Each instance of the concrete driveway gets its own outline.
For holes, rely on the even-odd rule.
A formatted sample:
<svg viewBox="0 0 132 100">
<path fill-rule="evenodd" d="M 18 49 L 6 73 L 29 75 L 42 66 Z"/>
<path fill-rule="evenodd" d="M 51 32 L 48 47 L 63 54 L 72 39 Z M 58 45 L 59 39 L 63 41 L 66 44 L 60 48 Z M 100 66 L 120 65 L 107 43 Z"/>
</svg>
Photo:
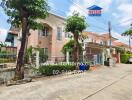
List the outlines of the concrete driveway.
<svg viewBox="0 0 132 100">
<path fill-rule="evenodd" d="M 115 67 L 111 68 L 106 67 L 102 67 L 94 71 L 88 71 L 80 74 L 70 75 L 59 76 L 46 78 L 43 78 L 34 82 L 26 84 L 8 87 L 1 87 L 0 90 L 0 100 L 132 100 L 132 65 L 130 65 L 120 64 Z"/>
</svg>

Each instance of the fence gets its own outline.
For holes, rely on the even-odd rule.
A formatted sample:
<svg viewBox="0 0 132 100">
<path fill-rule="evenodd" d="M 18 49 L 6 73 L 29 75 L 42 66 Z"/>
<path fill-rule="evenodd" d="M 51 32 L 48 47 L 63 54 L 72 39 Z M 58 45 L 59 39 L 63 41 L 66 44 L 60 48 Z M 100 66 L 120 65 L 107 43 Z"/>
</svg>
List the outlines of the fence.
<svg viewBox="0 0 132 100">
<path fill-rule="evenodd" d="M 6 63 L 15 62 L 16 60 L 16 54 L 10 54 L 4 53 L 0 53 L 0 63 Z"/>
<path fill-rule="evenodd" d="M 15 62 L 16 60 L 17 49 L 14 47 L 0 47 L 0 63 L 6 63 L 11 62 Z"/>
</svg>

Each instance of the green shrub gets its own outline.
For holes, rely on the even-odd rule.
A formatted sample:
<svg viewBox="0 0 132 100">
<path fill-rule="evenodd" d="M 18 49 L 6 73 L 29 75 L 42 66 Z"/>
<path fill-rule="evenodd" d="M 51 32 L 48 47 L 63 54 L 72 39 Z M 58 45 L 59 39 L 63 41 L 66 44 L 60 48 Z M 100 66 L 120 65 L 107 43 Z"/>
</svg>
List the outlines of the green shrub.
<svg viewBox="0 0 132 100">
<path fill-rule="evenodd" d="M 75 43 L 75 40 L 71 40 L 65 44 L 62 49 L 62 53 L 66 54 L 67 50 L 69 52 L 73 52 L 73 48 Z M 80 42 L 78 46 L 79 46 L 79 51 L 81 54 L 82 50 L 82 46 Z"/>
<path fill-rule="evenodd" d="M 59 74 L 63 72 L 64 71 L 70 71 L 75 70 L 76 66 L 75 68 L 75 65 L 44 65 L 39 68 L 39 72 L 44 75 L 51 76 L 49 75 Z"/>
<path fill-rule="evenodd" d="M 132 56 L 132 53 L 131 55 L 129 54 L 122 54 L 120 55 L 121 63 L 127 63 L 130 56 Z"/>
<path fill-rule="evenodd" d="M 0 63 L 4 63 L 15 62 L 15 61 L 16 60 L 12 59 L 0 58 Z"/>
</svg>

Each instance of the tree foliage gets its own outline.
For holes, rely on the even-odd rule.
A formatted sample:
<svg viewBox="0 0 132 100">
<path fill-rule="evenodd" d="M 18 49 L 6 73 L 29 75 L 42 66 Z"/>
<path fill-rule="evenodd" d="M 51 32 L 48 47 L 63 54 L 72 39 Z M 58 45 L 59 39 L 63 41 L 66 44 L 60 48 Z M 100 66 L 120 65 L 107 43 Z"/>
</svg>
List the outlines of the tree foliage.
<svg viewBox="0 0 132 100">
<path fill-rule="evenodd" d="M 86 30 L 87 23 L 86 25 L 85 18 L 85 17 L 79 15 L 79 13 L 73 13 L 73 15 L 68 17 L 66 21 L 65 31 L 68 32 L 70 32 L 74 34 L 78 34 L 78 36 L 80 32 L 81 33 L 85 28 Z"/>
<path fill-rule="evenodd" d="M 4 42 L 0 42 L 0 47 L 7 47 L 7 44 Z"/>
<path fill-rule="evenodd" d="M 130 29 L 126 31 L 121 35 L 126 36 L 131 36 L 132 38 L 132 29 Z"/>
<path fill-rule="evenodd" d="M 46 1 L 47 0 L 3 0 L 4 4 L 5 4 L 4 8 L 6 12 L 6 13 L 9 17 L 8 22 L 12 24 L 11 25 L 16 27 L 18 27 L 16 28 L 21 27 L 22 21 L 22 17 L 24 17 L 28 18 L 28 24 L 30 29 L 35 29 L 42 28 L 43 26 L 42 24 L 37 22 L 37 19 L 45 19 L 48 15 L 49 6 L 48 5 Z"/>
<path fill-rule="evenodd" d="M 21 42 L 20 50 L 19 50 L 17 62 L 16 67 L 15 79 L 23 79 L 24 77 L 24 58 L 25 54 L 28 41 L 28 36 L 30 35 L 29 32 L 30 29 L 39 29 L 43 28 L 43 23 L 39 22 L 38 19 L 45 19 L 48 15 L 49 6 L 48 5 L 46 0 L 3 0 L 4 5 L 4 9 L 6 13 L 9 17 L 8 22 L 11 23 L 12 26 L 19 28 L 21 28 L 22 32 L 20 33 L 22 33 Z"/>
<path fill-rule="evenodd" d="M 125 51 L 126 50 L 124 50 L 120 47 L 115 47 L 117 53 L 123 53 L 124 55 Z"/>
<path fill-rule="evenodd" d="M 62 51 L 65 55 L 67 51 L 69 52 L 73 52 L 73 48 L 75 43 L 75 40 L 71 40 L 65 44 L 62 49 Z M 82 49 L 82 46 L 79 42 L 79 50 L 81 53 Z"/>
<path fill-rule="evenodd" d="M 66 33 L 67 32 L 71 32 L 73 35 L 75 41 L 74 43 L 73 52 L 73 57 L 74 55 L 73 59 L 75 63 L 76 62 L 78 61 L 79 49 L 79 42 L 78 41 L 80 33 L 82 33 L 83 30 L 86 29 L 87 23 L 86 25 L 85 18 L 84 17 L 79 15 L 79 13 L 74 12 L 72 16 L 70 16 L 66 19 L 65 28 Z"/>
<path fill-rule="evenodd" d="M 132 23 L 131 26 L 130 24 L 131 28 L 126 31 L 123 33 L 121 34 L 124 36 L 130 36 L 132 38 Z"/>
<path fill-rule="evenodd" d="M 130 24 L 131 28 L 126 31 L 123 33 L 121 34 L 124 36 L 129 36 L 129 42 L 130 54 L 131 52 L 131 44 L 132 34 L 132 23 L 131 26 Z"/>
</svg>

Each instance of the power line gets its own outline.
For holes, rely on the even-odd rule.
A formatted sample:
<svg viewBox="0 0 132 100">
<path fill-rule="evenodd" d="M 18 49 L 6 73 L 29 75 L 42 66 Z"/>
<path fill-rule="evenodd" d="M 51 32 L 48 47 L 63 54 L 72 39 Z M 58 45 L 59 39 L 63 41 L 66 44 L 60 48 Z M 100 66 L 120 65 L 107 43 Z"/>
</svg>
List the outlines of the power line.
<svg viewBox="0 0 132 100">
<path fill-rule="evenodd" d="M 126 22 L 132 21 L 132 17 L 131 19 L 128 19 L 116 24 L 113 26 L 122 24 Z"/>
</svg>

